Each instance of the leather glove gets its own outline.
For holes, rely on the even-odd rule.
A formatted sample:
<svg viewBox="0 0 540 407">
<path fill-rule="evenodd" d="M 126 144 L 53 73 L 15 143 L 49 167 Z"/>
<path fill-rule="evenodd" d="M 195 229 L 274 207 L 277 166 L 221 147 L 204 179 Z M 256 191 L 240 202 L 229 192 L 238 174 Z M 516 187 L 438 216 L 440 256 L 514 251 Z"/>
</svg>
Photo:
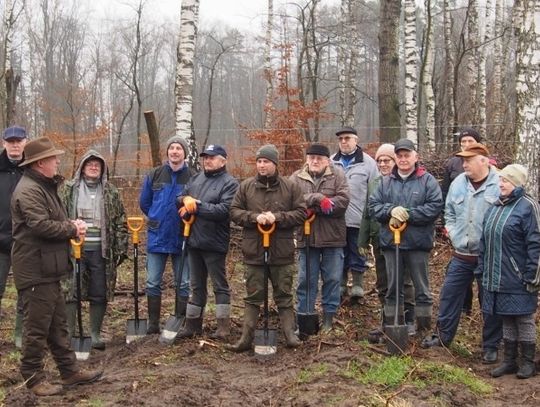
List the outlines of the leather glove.
<svg viewBox="0 0 540 407">
<path fill-rule="evenodd" d="M 409 213 L 407 209 L 401 206 L 397 206 L 391 210 L 391 216 L 395 218 L 402 223 L 407 221 L 409 218 Z"/>
<path fill-rule="evenodd" d="M 402 224 L 404 222 L 402 222 L 397 219 L 398 218 L 392 217 L 389 222 L 389 225 L 394 228 L 399 228 Z"/>
<path fill-rule="evenodd" d="M 263 213 L 266 217 L 267 221 L 267 224 L 272 225 L 274 222 L 275 224 L 275 216 L 272 212 L 268 211 L 267 212 L 263 212 Z"/>
<path fill-rule="evenodd" d="M 334 204 L 332 200 L 330 198 L 326 197 L 320 201 L 320 208 L 323 214 L 328 215 L 332 213 L 333 212 Z"/>
<path fill-rule="evenodd" d="M 260 213 L 256 218 L 257 223 L 262 225 L 266 225 L 267 223 L 267 217 L 264 213 Z"/>
<path fill-rule="evenodd" d="M 187 196 L 183 198 L 183 202 L 184 206 L 189 213 L 192 214 L 196 213 L 197 211 L 197 200 L 194 198 L 190 196 Z"/>
</svg>

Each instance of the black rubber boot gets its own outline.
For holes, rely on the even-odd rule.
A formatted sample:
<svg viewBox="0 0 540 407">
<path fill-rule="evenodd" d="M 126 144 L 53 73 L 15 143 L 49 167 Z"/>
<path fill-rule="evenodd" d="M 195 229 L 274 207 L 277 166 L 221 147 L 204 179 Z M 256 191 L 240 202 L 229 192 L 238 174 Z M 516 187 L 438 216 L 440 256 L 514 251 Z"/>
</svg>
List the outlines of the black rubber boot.
<svg viewBox="0 0 540 407">
<path fill-rule="evenodd" d="M 101 304 L 90 304 L 90 310 L 89 314 L 90 318 L 91 338 L 92 342 L 92 348 L 100 350 L 105 350 L 105 344 L 101 338 L 101 329 L 107 305 L 105 302 Z"/>
<path fill-rule="evenodd" d="M 431 330 L 431 316 L 418 316 L 416 317 L 417 321 L 417 329 L 420 334 L 422 334 Z"/>
<path fill-rule="evenodd" d="M 202 335 L 202 329 L 203 319 L 202 314 L 203 308 L 199 306 L 192 304 L 187 303 L 186 313 L 185 326 L 178 332 L 177 337 L 179 339 L 186 338 L 190 338 Z"/>
<path fill-rule="evenodd" d="M 189 298 L 190 297 L 184 296 L 177 296 L 178 307 L 177 307 L 175 316 L 178 318 L 185 317 L 186 313 L 187 306 Z"/>
<path fill-rule="evenodd" d="M 259 306 L 249 304 L 245 304 L 243 327 L 241 338 L 237 342 L 233 344 L 229 344 L 225 345 L 225 348 L 231 351 L 236 352 L 243 352 L 251 349 L 254 337 L 254 332 L 257 325 L 259 314 Z"/>
<path fill-rule="evenodd" d="M 332 329 L 333 325 L 333 319 L 335 315 L 335 313 L 325 313 L 327 312 L 323 313 L 323 321 L 321 329 L 324 331 L 329 331 Z"/>
<path fill-rule="evenodd" d="M 160 322 L 161 300 L 161 296 L 147 296 L 148 308 L 148 321 L 147 334 L 160 334 Z"/>
<path fill-rule="evenodd" d="M 501 365 L 497 367 L 490 372 L 490 375 L 495 378 L 500 377 L 504 375 L 517 373 L 518 367 L 516 360 L 518 355 L 518 345 L 517 341 L 504 340 L 504 359 Z"/>
<path fill-rule="evenodd" d="M 535 342 L 519 342 L 521 350 L 521 361 L 519 369 L 516 375 L 517 378 L 522 379 L 526 379 L 532 377 L 536 375 L 535 358 Z"/>
<path fill-rule="evenodd" d="M 294 312 L 294 308 L 284 308 L 279 310 L 279 314 L 281 325 L 282 330 L 285 337 L 287 346 L 292 348 L 300 346 L 302 343 L 294 332 L 296 328 L 296 321 Z"/>
</svg>

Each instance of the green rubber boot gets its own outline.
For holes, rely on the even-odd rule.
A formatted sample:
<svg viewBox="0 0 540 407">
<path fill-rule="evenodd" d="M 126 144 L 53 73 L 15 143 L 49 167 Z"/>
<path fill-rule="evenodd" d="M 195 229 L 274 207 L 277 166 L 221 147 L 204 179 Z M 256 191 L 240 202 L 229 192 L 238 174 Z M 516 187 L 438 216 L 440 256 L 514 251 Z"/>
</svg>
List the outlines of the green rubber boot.
<svg viewBox="0 0 540 407">
<path fill-rule="evenodd" d="M 100 350 L 105 350 L 105 343 L 102 341 L 100 333 L 107 305 L 105 302 L 101 304 L 90 304 L 90 325 L 92 344 L 92 348 Z"/>
</svg>

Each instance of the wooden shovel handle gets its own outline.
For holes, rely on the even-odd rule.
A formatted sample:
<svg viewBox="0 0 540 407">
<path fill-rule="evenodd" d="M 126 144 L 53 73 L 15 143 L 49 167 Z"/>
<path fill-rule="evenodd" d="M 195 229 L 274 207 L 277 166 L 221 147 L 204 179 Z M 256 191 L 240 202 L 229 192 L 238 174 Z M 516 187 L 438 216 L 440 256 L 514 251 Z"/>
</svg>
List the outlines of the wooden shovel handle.
<svg viewBox="0 0 540 407">
<path fill-rule="evenodd" d="M 274 223 L 267 229 L 265 229 L 263 225 L 257 223 L 257 227 L 259 231 L 263 236 L 263 247 L 265 248 L 269 248 L 270 246 L 270 236 L 274 231 L 276 227 L 276 223 Z"/>
</svg>

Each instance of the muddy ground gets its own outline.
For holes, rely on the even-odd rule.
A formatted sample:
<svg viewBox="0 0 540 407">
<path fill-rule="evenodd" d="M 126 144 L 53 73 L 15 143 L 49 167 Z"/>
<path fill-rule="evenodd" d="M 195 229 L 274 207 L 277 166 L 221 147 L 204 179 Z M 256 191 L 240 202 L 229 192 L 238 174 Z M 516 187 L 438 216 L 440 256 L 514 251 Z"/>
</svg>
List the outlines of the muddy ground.
<svg viewBox="0 0 540 407">
<path fill-rule="evenodd" d="M 92 351 L 91 358 L 82 365 L 105 370 L 103 378 L 97 383 L 72 389 L 60 396 L 37 399 L 27 390 L 18 372 L 18 354 L 11 340 L 14 290 L 10 289 L 3 303 L 0 342 L 0 400 L 7 406 L 53 405 L 58 406 L 111 406 L 115 405 L 176 406 L 401 406 L 538 406 L 540 402 L 540 376 L 527 380 L 519 380 L 510 375 L 495 380 L 489 377 L 490 366 L 482 365 L 479 344 L 481 320 L 477 308 L 470 317 L 463 318 L 455 345 L 450 349 L 439 348 L 427 350 L 419 348 L 420 338 L 414 338 L 409 350 L 411 367 L 399 385 L 366 379 L 365 373 L 387 361 L 385 345 L 369 345 L 365 340 L 368 331 L 378 324 L 378 301 L 374 288 L 375 272 L 371 270 L 366 280 L 367 295 L 360 304 L 344 303 L 332 332 L 309 338 L 299 349 L 287 349 L 280 335 L 277 355 L 267 360 L 258 360 L 252 353 L 234 354 L 224 350 L 221 343 L 208 340 L 207 335 L 216 327 L 212 304 L 208 305 L 204 338 L 180 341 L 169 347 L 159 345 L 157 334 L 128 345 L 124 342 L 126 320 L 133 317 L 133 300 L 127 293 L 130 289 L 131 264 L 126 264 L 118 285 L 119 294 L 108 310 L 104 330 L 107 347 L 105 351 Z M 239 338 L 243 311 L 242 298 L 243 292 L 242 277 L 237 250 L 232 250 L 229 262 L 229 274 L 232 281 L 234 308 L 232 341 Z M 458 366 L 492 387 L 488 391 L 480 392 L 461 382 L 424 373 L 423 367 L 429 364 L 439 366 Z M 447 247 L 439 243 L 432 255 L 432 282 L 436 303 L 449 253 Z M 169 277 L 166 282 L 164 314 L 173 310 L 173 288 Z M 52 360 L 48 357 L 45 368 L 52 383 L 60 380 Z M 146 301 L 142 300 L 142 317 L 146 315 Z M 271 318 L 275 324 L 277 319 L 275 311 Z M 141 286 L 145 279 L 142 269 Z"/>
</svg>

